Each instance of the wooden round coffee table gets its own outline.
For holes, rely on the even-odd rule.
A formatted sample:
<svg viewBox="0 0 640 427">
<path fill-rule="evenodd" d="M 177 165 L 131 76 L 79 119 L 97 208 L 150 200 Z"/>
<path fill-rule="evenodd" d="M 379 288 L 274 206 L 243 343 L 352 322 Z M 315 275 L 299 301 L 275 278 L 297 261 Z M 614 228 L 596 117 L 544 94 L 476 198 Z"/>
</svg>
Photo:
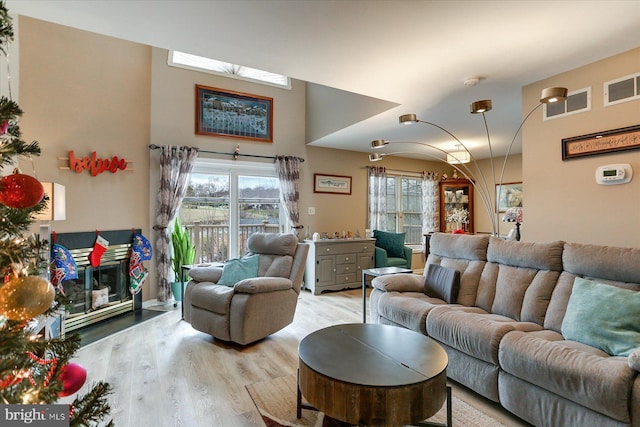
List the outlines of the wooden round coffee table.
<svg viewBox="0 0 640 427">
<path fill-rule="evenodd" d="M 315 408 L 336 419 L 356 425 L 379 426 L 396 426 L 416 423 L 432 416 L 447 402 L 447 425 L 451 424 L 451 407 L 450 390 L 446 385 L 447 354 L 437 342 L 419 333 L 399 327 L 376 324 L 344 324 L 321 329 L 305 337 L 299 344 L 298 403 L 297 414 L 300 419 L 302 407 L 309 408 L 301 404 L 302 395 Z"/>
</svg>

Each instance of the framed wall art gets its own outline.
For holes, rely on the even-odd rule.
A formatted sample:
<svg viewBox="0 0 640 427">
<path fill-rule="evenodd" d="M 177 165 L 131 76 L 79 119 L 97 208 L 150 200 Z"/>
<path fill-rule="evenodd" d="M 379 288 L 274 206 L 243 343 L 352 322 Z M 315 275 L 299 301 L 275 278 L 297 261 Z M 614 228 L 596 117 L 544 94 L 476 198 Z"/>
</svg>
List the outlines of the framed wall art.
<svg viewBox="0 0 640 427">
<path fill-rule="evenodd" d="M 314 174 L 314 193 L 329 193 L 351 195 L 351 187 L 352 177 L 348 176 L 342 176 L 318 174 Z"/>
<path fill-rule="evenodd" d="M 272 126 L 273 122 L 273 99 L 266 97 L 199 85 L 196 85 L 196 110 L 195 133 L 199 135 L 232 137 L 265 142 L 273 142 Z"/>
<path fill-rule="evenodd" d="M 580 136 L 562 139 L 562 161 L 566 160 L 588 156 L 597 155 L 629 150 L 640 149 L 640 125 L 636 125 L 623 128 Z"/>
<path fill-rule="evenodd" d="M 496 184 L 496 196 L 498 212 L 506 212 L 507 209 L 513 207 L 523 207 L 523 186 L 522 182 L 513 182 L 511 183 Z"/>
</svg>

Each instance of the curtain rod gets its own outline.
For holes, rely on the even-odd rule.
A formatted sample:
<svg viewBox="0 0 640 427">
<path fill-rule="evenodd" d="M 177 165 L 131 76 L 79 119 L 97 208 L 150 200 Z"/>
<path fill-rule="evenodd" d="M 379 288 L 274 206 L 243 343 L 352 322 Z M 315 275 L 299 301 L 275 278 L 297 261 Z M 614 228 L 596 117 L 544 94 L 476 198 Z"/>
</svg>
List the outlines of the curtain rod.
<svg viewBox="0 0 640 427">
<path fill-rule="evenodd" d="M 421 175 L 422 172 L 417 171 L 413 171 L 396 169 L 394 169 L 385 167 L 386 171 L 389 172 L 394 173 L 398 173 L 403 174 L 401 173 L 413 174 L 418 176 L 422 176 Z M 375 166 L 365 166 L 362 168 L 367 169 L 374 167 Z"/>
<path fill-rule="evenodd" d="M 257 158 L 261 158 L 272 159 L 274 160 L 282 156 L 267 156 L 261 155 L 243 154 L 239 152 L 239 146 L 237 146 L 235 151 L 231 153 L 206 150 L 199 150 L 199 152 L 209 154 L 229 155 L 233 157 L 233 160 L 236 160 L 239 156 Z M 150 144 L 149 147 L 151 150 L 160 149 L 160 146 L 154 144 Z M 293 157 L 297 159 L 301 162 L 305 162 L 304 158 L 293 156 L 283 156 L 286 157 Z"/>
</svg>

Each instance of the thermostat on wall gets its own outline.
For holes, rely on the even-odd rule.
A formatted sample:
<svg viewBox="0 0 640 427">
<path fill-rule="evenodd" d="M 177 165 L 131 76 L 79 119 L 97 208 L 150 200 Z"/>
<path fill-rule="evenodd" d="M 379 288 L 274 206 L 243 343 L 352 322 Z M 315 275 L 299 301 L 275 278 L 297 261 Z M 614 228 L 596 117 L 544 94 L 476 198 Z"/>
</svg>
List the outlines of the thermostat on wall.
<svg viewBox="0 0 640 427">
<path fill-rule="evenodd" d="M 633 176 L 633 172 L 630 164 L 613 164 L 609 165 L 600 166 L 596 169 L 595 176 L 596 182 L 601 185 L 607 185 L 622 184 L 630 182 Z"/>
</svg>

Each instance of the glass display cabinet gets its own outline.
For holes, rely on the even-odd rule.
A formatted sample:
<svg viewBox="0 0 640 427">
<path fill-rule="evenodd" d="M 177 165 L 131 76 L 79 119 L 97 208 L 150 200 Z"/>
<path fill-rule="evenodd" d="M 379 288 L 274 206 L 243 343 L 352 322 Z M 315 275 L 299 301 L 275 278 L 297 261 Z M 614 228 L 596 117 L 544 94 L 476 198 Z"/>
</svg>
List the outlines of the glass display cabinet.
<svg viewBox="0 0 640 427">
<path fill-rule="evenodd" d="M 473 214 L 473 184 L 468 179 L 448 179 L 440 182 L 440 232 L 452 232 L 455 230 L 462 230 L 466 233 L 474 233 Z"/>
</svg>

